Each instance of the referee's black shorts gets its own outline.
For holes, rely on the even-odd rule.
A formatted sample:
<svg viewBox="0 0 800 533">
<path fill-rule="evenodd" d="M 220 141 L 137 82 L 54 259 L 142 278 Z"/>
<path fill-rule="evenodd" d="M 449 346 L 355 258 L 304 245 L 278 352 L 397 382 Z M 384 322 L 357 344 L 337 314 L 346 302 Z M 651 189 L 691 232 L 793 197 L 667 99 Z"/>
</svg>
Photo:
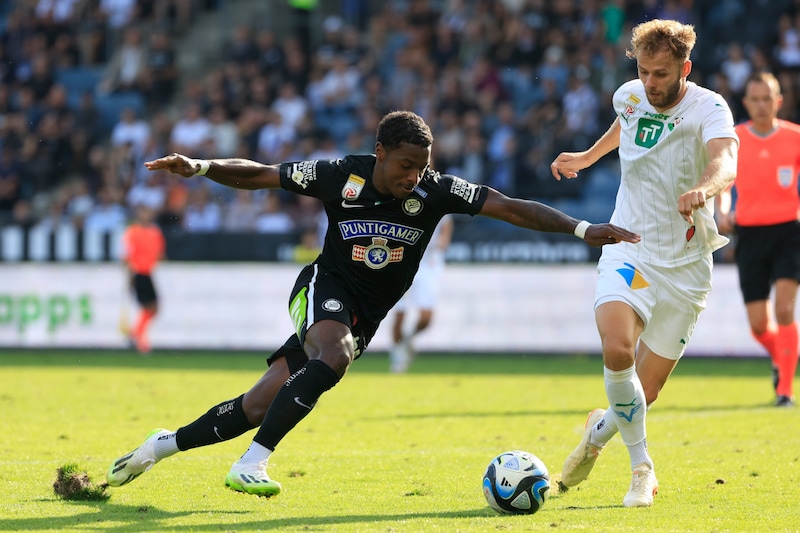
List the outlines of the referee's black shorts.
<svg viewBox="0 0 800 533">
<path fill-rule="evenodd" d="M 772 284 L 779 279 L 792 279 L 800 281 L 800 220 L 780 224 L 763 226 L 737 226 L 736 231 L 738 238 L 735 253 L 739 274 L 740 287 L 745 303 L 768 299 Z"/>
<path fill-rule="evenodd" d="M 132 282 L 133 288 L 137 302 L 141 305 L 147 305 L 157 302 L 157 295 L 151 275 L 141 274 L 134 274 Z"/>
</svg>

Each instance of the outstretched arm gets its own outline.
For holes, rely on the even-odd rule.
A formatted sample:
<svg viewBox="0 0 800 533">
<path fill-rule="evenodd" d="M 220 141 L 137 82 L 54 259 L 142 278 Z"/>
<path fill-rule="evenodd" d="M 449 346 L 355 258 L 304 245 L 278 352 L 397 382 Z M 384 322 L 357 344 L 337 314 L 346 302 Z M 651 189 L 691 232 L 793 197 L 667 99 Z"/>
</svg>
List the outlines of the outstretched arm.
<svg viewBox="0 0 800 533">
<path fill-rule="evenodd" d="M 563 152 L 557 156 L 555 160 L 551 163 L 551 172 L 556 180 L 560 180 L 562 176 L 570 179 L 578 177 L 578 171 L 588 167 L 619 146 L 621 128 L 618 116 L 607 131 L 596 141 L 592 147 L 585 151 L 581 152 Z"/>
<path fill-rule="evenodd" d="M 538 202 L 508 197 L 493 189 L 489 189 L 489 193 L 482 209 L 478 214 L 501 220 L 517 226 L 538 231 L 569 234 L 576 233 L 576 229 L 581 221 L 570 216 L 554 208 Z M 624 241 L 634 243 L 640 241 L 640 235 L 608 223 L 584 225 L 578 229 L 578 236 L 585 229 L 584 239 L 589 245 L 596 246 L 618 243 Z"/>
<path fill-rule="evenodd" d="M 271 189 L 280 188 L 279 165 L 265 165 L 248 159 L 223 159 L 203 160 L 193 159 L 181 154 L 173 153 L 173 154 L 151 161 L 143 163 L 148 170 L 163 170 L 189 178 L 199 173 L 216 182 L 234 188 L 251 190 L 260 189 Z"/>
<path fill-rule="evenodd" d="M 697 184 L 688 191 L 678 197 L 678 210 L 685 220 L 691 224 L 693 220 L 692 214 L 694 210 L 705 206 L 707 200 L 725 191 L 735 179 L 737 171 L 738 155 L 738 143 L 736 139 L 730 138 L 718 138 L 710 140 L 707 144 L 709 162 L 699 180 Z"/>
</svg>

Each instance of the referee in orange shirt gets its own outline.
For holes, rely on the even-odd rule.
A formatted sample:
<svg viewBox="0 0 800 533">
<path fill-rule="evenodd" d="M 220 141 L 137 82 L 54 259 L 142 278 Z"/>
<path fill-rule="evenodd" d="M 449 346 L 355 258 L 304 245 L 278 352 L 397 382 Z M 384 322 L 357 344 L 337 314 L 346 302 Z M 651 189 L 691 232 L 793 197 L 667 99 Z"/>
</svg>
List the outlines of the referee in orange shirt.
<svg viewBox="0 0 800 533">
<path fill-rule="evenodd" d="M 131 281 L 131 287 L 140 306 L 140 312 L 130 336 L 138 351 L 143 354 L 150 353 L 150 344 L 148 336 L 148 329 L 151 321 L 158 311 L 158 296 L 152 278 L 152 272 L 159 261 L 163 258 L 165 250 L 165 240 L 161 229 L 153 222 L 155 213 L 149 207 L 140 206 L 136 207 L 136 219 L 126 230 L 123 236 L 123 259 L 127 264 Z"/>
<path fill-rule="evenodd" d="M 795 319 L 796 298 L 800 279 L 800 201 L 798 193 L 798 173 L 800 169 L 800 125 L 777 118 L 782 99 L 778 80 L 771 73 L 755 73 L 746 82 L 743 104 L 751 119 L 735 127 L 740 140 L 737 177 L 734 186 L 736 194 L 735 212 L 732 208 L 731 190 L 721 195 L 718 203 L 720 229 L 725 232 L 735 231 L 738 237 L 735 253 L 741 288 L 753 337 L 769 352 L 773 367 L 773 380 L 777 397 L 775 406 L 790 407 L 794 405 L 793 382 L 798 360 L 798 328 Z M 770 292 L 774 284 L 774 311 L 770 307 Z"/>
</svg>

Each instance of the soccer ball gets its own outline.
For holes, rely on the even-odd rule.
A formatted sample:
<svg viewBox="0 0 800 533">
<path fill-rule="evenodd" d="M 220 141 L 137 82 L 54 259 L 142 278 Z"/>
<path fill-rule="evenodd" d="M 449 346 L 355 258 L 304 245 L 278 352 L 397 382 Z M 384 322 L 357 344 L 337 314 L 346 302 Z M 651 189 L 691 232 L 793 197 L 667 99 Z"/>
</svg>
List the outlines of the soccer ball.
<svg viewBox="0 0 800 533">
<path fill-rule="evenodd" d="M 494 458 L 489 464 L 483 477 L 483 492 L 488 503 L 495 511 L 505 514 L 532 514 L 537 512 L 544 504 L 549 494 L 550 486 L 550 480 L 547 468 L 541 460 L 531 453 L 519 450 L 511 450 L 503 453 Z"/>
</svg>

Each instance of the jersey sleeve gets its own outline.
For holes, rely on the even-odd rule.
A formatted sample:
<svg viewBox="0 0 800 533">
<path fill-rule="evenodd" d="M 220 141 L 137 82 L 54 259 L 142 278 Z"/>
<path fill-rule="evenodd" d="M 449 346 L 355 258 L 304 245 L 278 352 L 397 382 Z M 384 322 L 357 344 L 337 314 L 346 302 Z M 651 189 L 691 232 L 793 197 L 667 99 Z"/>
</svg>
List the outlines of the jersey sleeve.
<svg viewBox="0 0 800 533">
<path fill-rule="evenodd" d="M 305 161 L 287 162 L 281 164 L 279 168 L 281 188 L 302 195 L 315 197 L 325 201 L 340 195 L 341 184 L 334 180 L 338 166 L 337 160 L 309 160 Z"/>
<path fill-rule="evenodd" d="M 474 216 L 480 212 L 485 202 L 488 195 L 488 190 L 487 186 L 472 183 L 462 178 L 447 174 L 440 174 L 437 181 L 439 185 L 439 190 L 442 194 L 443 198 L 443 202 L 447 212 L 452 213 L 466 214 Z"/>
<path fill-rule="evenodd" d="M 710 140 L 720 138 L 733 138 L 739 144 L 739 139 L 735 129 L 733 116 L 729 106 L 722 96 L 713 92 L 709 97 L 706 109 L 708 109 L 703 121 L 703 128 L 702 135 L 704 144 L 707 144 Z"/>
</svg>

